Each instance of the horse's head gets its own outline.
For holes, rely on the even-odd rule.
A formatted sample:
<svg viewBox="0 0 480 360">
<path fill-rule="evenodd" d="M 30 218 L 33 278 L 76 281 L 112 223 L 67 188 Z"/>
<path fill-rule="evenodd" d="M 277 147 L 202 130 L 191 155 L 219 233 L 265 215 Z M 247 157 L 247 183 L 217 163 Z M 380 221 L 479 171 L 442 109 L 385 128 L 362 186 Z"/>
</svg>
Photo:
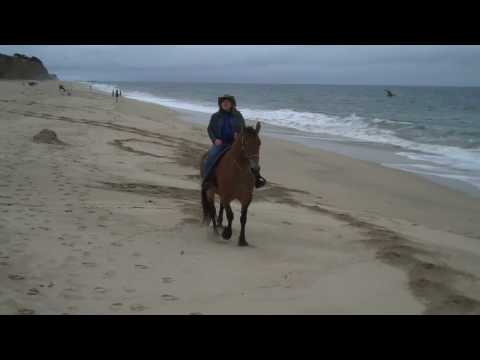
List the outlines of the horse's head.
<svg viewBox="0 0 480 360">
<path fill-rule="evenodd" d="M 256 127 L 254 128 L 250 126 L 246 127 L 242 127 L 242 129 L 237 140 L 240 141 L 242 154 L 249 162 L 250 168 L 254 171 L 260 171 L 259 158 L 259 152 L 261 144 L 261 141 L 258 134 L 259 134 L 261 127 L 260 122 L 257 122 Z"/>
</svg>

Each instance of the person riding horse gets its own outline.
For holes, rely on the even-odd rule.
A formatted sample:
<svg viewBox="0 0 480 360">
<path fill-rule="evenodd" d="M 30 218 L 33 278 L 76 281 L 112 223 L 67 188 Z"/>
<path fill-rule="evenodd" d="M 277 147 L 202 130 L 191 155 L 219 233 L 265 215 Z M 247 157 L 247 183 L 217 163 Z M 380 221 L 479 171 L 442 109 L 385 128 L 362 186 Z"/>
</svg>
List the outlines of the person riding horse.
<svg viewBox="0 0 480 360">
<path fill-rule="evenodd" d="M 211 179 L 211 171 L 218 156 L 231 146 L 237 136 L 245 126 L 245 121 L 241 113 L 237 110 L 235 97 L 230 95 L 225 95 L 218 98 L 219 111 L 212 115 L 208 127 L 208 134 L 212 142 L 212 146 L 208 152 L 207 158 L 205 162 L 204 174 L 207 174 L 203 180 L 202 184 L 202 188 L 209 188 Z M 255 187 L 259 188 L 265 185 L 266 181 L 260 174 L 260 168 L 252 169 L 251 170 L 255 177 Z"/>
</svg>

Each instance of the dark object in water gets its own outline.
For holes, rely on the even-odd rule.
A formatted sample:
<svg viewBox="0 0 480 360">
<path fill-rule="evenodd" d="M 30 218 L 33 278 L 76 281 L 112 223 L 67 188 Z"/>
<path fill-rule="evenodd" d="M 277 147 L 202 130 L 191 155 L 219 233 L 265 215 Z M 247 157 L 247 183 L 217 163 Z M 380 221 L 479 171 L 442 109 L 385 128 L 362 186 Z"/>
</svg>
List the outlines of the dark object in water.
<svg viewBox="0 0 480 360">
<path fill-rule="evenodd" d="M 58 138 L 57 134 L 53 131 L 49 129 L 44 129 L 34 136 L 33 137 L 33 141 L 36 143 L 57 144 L 55 145 L 65 145 L 65 143 L 58 139 Z"/>
<path fill-rule="evenodd" d="M 386 91 L 386 96 L 391 97 L 395 96 L 395 94 L 393 94 L 390 90 L 384 89 L 385 93 Z"/>
</svg>

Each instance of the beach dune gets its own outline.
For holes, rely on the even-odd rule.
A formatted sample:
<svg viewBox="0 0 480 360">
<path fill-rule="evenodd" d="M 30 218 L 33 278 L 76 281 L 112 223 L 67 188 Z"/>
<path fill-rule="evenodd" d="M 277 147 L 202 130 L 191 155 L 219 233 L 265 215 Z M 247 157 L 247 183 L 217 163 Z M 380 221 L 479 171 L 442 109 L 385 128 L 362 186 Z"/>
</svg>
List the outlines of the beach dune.
<svg viewBox="0 0 480 360">
<path fill-rule="evenodd" d="M 92 91 L 78 83 L 66 83 L 72 96 L 64 96 L 58 92 L 58 81 L 45 81 L 32 88 L 15 81 L 0 81 L 0 314 L 480 314 L 480 247 L 479 200 L 411 174 L 268 137 L 262 137 L 261 165 L 269 186 L 257 191 L 250 209 L 246 232 L 250 247 L 240 248 L 236 246 L 240 225 L 238 204 L 234 204 L 235 216 L 232 241 L 225 241 L 201 224 L 199 160 L 209 143 L 205 127 L 184 121 L 172 109 L 122 98 L 117 104 L 110 95 Z M 32 140 L 43 129 L 54 130 L 60 142 L 51 145 Z"/>
</svg>

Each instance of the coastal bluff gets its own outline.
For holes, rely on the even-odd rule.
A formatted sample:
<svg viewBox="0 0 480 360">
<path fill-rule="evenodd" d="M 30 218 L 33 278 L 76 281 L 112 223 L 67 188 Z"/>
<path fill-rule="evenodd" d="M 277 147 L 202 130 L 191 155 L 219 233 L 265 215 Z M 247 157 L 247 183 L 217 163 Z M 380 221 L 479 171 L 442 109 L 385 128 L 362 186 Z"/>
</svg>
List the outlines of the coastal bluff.
<svg viewBox="0 0 480 360">
<path fill-rule="evenodd" d="M 0 53 L 0 80 L 4 79 L 11 80 L 56 80 L 57 78 L 55 74 L 50 74 L 40 59 L 34 56 L 30 57 L 20 54 L 15 54 L 11 56 Z"/>
</svg>

